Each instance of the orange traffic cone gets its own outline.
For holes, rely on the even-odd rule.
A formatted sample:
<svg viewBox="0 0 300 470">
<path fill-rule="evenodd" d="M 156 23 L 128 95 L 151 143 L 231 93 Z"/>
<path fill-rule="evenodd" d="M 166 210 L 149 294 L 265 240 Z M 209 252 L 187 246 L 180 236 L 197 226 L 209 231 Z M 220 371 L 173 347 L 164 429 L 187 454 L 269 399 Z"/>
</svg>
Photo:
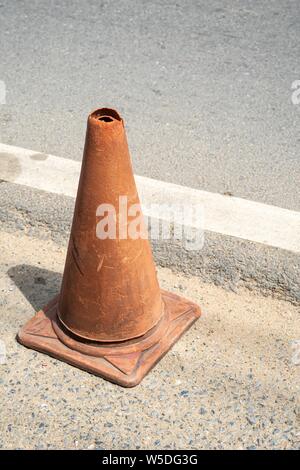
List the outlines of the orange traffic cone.
<svg viewBox="0 0 300 470">
<path fill-rule="evenodd" d="M 200 315 L 199 306 L 174 294 L 160 290 L 150 247 L 142 217 L 139 200 L 132 170 L 123 120 L 116 111 L 109 109 L 98 109 L 88 117 L 86 141 L 70 239 L 60 295 L 28 322 L 19 333 L 18 338 L 23 345 L 46 353 L 116 383 L 128 387 L 138 384 L 147 373 Z"/>
</svg>

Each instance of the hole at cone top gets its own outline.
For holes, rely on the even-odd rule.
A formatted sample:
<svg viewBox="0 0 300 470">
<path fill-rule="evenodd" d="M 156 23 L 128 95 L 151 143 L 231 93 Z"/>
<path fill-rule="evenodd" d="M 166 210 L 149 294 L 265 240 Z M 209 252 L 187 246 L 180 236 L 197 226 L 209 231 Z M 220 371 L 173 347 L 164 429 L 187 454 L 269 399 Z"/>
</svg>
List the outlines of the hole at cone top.
<svg viewBox="0 0 300 470">
<path fill-rule="evenodd" d="M 99 121 L 110 122 L 114 121 L 112 120 L 114 119 L 109 116 L 102 116 L 98 118 Z"/>
<path fill-rule="evenodd" d="M 115 120 L 122 121 L 122 120 L 119 114 L 115 110 L 107 108 L 102 108 L 97 110 L 92 113 L 92 117 L 99 121 L 109 123 L 115 121 Z"/>
</svg>

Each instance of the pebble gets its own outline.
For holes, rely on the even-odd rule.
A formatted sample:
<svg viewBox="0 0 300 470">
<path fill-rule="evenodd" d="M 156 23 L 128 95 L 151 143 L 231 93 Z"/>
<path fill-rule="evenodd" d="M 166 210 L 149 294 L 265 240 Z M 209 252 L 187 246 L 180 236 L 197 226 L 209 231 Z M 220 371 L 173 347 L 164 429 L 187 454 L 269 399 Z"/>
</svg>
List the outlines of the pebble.
<svg viewBox="0 0 300 470">
<path fill-rule="evenodd" d="M 249 423 L 249 424 L 254 425 L 256 424 L 256 418 L 252 416 L 247 416 L 246 418 Z"/>
</svg>

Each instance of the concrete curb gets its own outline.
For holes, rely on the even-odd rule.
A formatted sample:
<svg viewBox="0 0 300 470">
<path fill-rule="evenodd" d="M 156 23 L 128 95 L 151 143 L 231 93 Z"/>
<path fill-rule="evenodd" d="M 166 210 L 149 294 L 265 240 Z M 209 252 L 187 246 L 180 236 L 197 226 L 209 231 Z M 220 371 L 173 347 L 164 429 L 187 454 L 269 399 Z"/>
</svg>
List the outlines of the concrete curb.
<svg viewBox="0 0 300 470">
<path fill-rule="evenodd" d="M 159 213 L 159 219 L 179 225 L 190 226 L 199 231 L 205 230 L 215 233 L 263 244 L 282 249 L 300 253 L 300 213 L 298 212 L 241 198 L 209 192 L 141 176 L 135 175 L 137 188 L 143 208 L 144 215 L 153 218 Z M 56 194 L 74 197 L 76 196 L 81 166 L 80 162 L 0 143 L 0 179 L 12 183 L 22 185 Z M 192 207 L 194 215 L 188 213 Z"/>
<path fill-rule="evenodd" d="M 153 249 L 156 262 L 160 265 L 189 274 L 195 274 L 204 280 L 234 291 L 241 286 L 296 303 L 300 303 L 300 289 L 299 285 L 300 271 L 300 254 L 237 238 L 205 231 L 205 242 L 202 250 L 194 251 L 188 251 L 178 242 L 162 241 L 153 241 Z M 0 196 L 0 225 L 2 230 L 8 231 L 23 230 L 30 236 L 51 238 L 60 244 L 66 244 L 69 234 L 74 204 L 73 198 L 45 192 L 10 183 L 2 182 Z"/>
</svg>

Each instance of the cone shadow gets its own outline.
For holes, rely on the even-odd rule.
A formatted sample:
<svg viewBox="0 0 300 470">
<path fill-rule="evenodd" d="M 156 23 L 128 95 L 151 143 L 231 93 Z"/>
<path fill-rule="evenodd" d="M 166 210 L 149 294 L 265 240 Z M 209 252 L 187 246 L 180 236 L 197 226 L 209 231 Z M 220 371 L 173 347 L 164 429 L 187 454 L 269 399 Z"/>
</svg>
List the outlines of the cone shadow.
<svg viewBox="0 0 300 470">
<path fill-rule="evenodd" d="M 62 277 L 61 273 L 49 270 L 26 264 L 22 264 L 11 267 L 7 272 L 9 276 L 24 296 L 30 303 L 35 311 L 39 310 L 51 300 L 55 296 L 59 293 Z"/>
</svg>

